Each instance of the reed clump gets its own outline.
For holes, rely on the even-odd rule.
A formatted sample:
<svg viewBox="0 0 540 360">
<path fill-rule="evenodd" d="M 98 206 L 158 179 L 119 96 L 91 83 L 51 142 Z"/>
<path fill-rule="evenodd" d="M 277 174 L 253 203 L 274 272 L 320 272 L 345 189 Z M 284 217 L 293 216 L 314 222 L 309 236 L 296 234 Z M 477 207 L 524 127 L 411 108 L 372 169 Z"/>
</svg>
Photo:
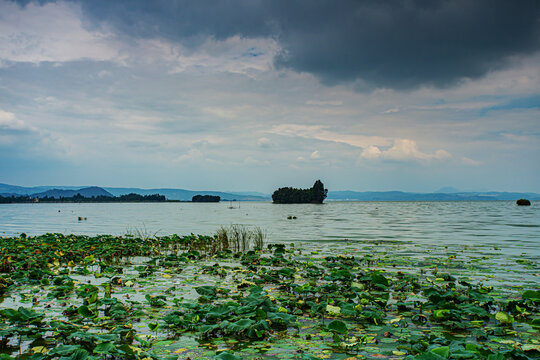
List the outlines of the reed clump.
<svg viewBox="0 0 540 360">
<path fill-rule="evenodd" d="M 227 250 L 234 252 L 244 252 L 252 249 L 262 249 L 267 236 L 264 230 L 257 226 L 250 228 L 244 225 L 238 224 L 233 224 L 227 227 L 221 226 L 216 232 L 214 236 L 217 245 L 218 251 Z"/>
</svg>

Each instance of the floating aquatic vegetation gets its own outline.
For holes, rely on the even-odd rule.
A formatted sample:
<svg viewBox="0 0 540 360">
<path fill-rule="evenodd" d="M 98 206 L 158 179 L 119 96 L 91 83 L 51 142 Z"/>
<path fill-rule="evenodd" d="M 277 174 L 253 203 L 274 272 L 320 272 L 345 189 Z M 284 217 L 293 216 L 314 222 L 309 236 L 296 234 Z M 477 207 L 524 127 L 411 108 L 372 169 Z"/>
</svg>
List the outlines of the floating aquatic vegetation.
<svg viewBox="0 0 540 360">
<path fill-rule="evenodd" d="M 354 359 L 535 359 L 540 355 L 540 318 L 538 314 L 540 295 L 537 281 L 524 281 L 512 287 L 492 269 L 500 264 L 489 255 L 455 249 L 450 256 L 448 250 L 428 249 L 424 256 L 412 259 L 399 256 L 400 244 L 321 246 L 311 243 L 269 244 L 265 250 L 248 228 L 220 229 L 214 237 L 197 235 L 144 238 L 132 236 L 83 236 L 51 234 L 35 237 L 2 238 L 0 248 L 0 358 L 40 360 L 117 359 Z M 538 271 L 534 259 L 508 259 L 523 278 Z"/>
</svg>

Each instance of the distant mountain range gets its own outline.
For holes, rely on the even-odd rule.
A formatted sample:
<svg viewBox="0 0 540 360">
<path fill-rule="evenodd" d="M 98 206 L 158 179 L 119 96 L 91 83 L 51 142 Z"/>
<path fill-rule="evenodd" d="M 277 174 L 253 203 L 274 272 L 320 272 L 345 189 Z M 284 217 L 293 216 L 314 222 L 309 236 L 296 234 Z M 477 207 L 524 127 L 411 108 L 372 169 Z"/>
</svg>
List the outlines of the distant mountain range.
<svg viewBox="0 0 540 360">
<path fill-rule="evenodd" d="M 526 198 L 530 200 L 540 200 L 540 194 L 534 193 L 495 192 L 472 192 L 438 193 L 414 193 L 397 191 L 375 192 L 336 191 L 329 191 L 327 199 L 329 201 L 418 201 L 463 201 L 486 200 L 516 200 L 522 198 Z"/>
<path fill-rule="evenodd" d="M 174 200 L 191 201 L 192 197 L 196 195 L 207 195 L 220 196 L 222 201 L 265 201 L 270 198 L 254 195 L 250 193 L 233 193 L 213 191 L 197 191 L 181 189 L 163 188 L 150 189 L 130 188 L 114 188 L 106 187 L 105 189 L 115 196 L 126 195 L 124 194 L 135 193 L 142 195 L 158 194 L 163 195 L 170 200 Z"/>
<path fill-rule="evenodd" d="M 443 187 L 433 192 L 438 193 L 457 193 L 462 192 L 462 191 L 450 186 L 445 186 L 447 187 Z"/>
<path fill-rule="evenodd" d="M 142 195 L 148 195 L 157 194 L 164 195 L 167 199 L 172 200 L 191 201 L 192 197 L 196 195 L 209 195 L 220 196 L 222 201 L 268 201 L 269 197 L 260 196 L 253 193 L 232 193 L 212 191 L 196 191 L 180 189 L 160 188 L 154 189 L 98 187 L 51 186 L 24 187 L 5 184 L 0 183 L 0 196 L 13 196 L 28 195 L 32 197 L 42 198 L 47 196 L 56 198 L 63 197 L 71 197 L 79 193 L 83 196 L 88 197 L 103 195 L 106 196 L 119 196 L 134 193 Z"/>
<path fill-rule="evenodd" d="M 93 186 L 94 187 L 88 187 L 75 190 L 53 189 L 38 193 L 31 194 L 32 197 L 42 198 L 47 197 L 59 198 L 63 197 L 67 198 L 68 197 L 72 197 L 78 194 L 84 197 L 101 196 L 107 196 L 112 197 L 113 195 L 107 191 L 102 188 Z"/>
<path fill-rule="evenodd" d="M 0 184 L 0 195 L 4 196 L 21 195 L 28 195 L 41 198 L 46 196 L 55 197 L 70 197 L 79 193 L 86 197 L 102 195 L 109 196 L 119 196 L 131 193 L 143 195 L 160 194 L 171 200 L 190 201 L 194 195 L 216 195 L 221 197 L 222 201 L 271 201 L 271 195 L 257 192 L 234 192 L 200 191 L 167 188 L 145 189 L 138 188 L 88 187 L 64 186 L 48 186 L 24 187 L 5 184 Z M 540 194 L 534 193 L 500 192 L 461 192 L 455 188 L 445 187 L 433 193 L 418 193 L 395 191 L 373 192 L 341 191 L 329 191 L 327 201 L 463 201 L 486 200 L 516 200 L 522 198 L 526 198 L 530 200 L 540 200 Z"/>
</svg>

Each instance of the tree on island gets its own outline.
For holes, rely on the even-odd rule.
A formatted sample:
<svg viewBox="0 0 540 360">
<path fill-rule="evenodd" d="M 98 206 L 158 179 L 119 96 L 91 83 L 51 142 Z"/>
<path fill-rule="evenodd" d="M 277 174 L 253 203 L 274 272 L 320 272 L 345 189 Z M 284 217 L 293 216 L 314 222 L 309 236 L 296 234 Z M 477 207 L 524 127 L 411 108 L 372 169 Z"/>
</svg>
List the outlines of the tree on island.
<svg viewBox="0 0 540 360">
<path fill-rule="evenodd" d="M 27 195 L 6 197 L 0 196 L 0 203 L 32 203 L 36 202 L 47 203 L 93 203 L 116 202 L 163 202 L 167 201 L 166 197 L 160 194 L 144 195 L 133 193 L 122 195 L 118 197 L 114 196 L 98 195 L 96 196 L 86 197 L 78 193 L 71 197 L 64 197 L 62 196 L 57 198 L 53 196 L 31 197 Z"/>
<path fill-rule="evenodd" d="M 322 204 L 327 195 L 328 190 L 324 188 L 323 183 L 318 179 L 314 184 L 312 188 L 308 189 L 299 189 L 288 187 L 280 188 L 273 193 L 272 197 L 273 203 L 281 204 L 302 203 L 311 203 Z"/>
<path fill-rule="evenodd" d="M 220 196 L 206 195 L 196 195 L 192 197 L 192 202 L 220 202 L 221 199 Z"/>
</svg>

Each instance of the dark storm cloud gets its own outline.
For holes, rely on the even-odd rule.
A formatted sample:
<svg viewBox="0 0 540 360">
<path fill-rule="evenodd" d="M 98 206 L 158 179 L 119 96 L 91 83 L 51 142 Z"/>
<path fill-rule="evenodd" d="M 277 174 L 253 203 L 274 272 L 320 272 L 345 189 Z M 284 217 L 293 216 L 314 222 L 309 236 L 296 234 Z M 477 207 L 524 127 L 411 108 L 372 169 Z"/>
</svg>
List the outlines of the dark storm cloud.
<svg viewBox="0 0 540 360">
<path fill-rule="evenodd" d="M 195 47 L 209 36 L 220 40 L 236 35 L 247 37 L 273 37 L 279 42 L 283 51 L 275 58 L 275 66 L 314 74 L 326 84 L 358 81 L 361 86 L 373 87 L 412 88 L 424 84 L 439 86 L 451 85 L 463 77 L 478 78 L 492 70 L 504 67 L 511 55 L 525 55 L 538 51 L 540 40 L 540 2 L 536 0 L 510 1 L 484 0 L 421 0 L 395 1 L 357 0 L 222 0 L 211 1 L 129 0 L 123 1 L 94 0 L 81 2 L 85 14 L 92 24 L 107 24 L 132 37 L 160 37 L 182 42 L 187 46 Z"/>
<path fill-rule="evenodd" d="M 490 70 L 504 66 L 508 56 L 533 52 L 539 49 L 539 2 L 483 1 L 399 1 L 389 2 L 379 1 L 357 2 L 345 4 L 338 1 L 327 4 L 318 2 L 318 6 L 306 7 L 302 21 L 295 22 L 289 18 L 290 29 L 285 33 L 283 44 L 288 52 L 276 59 L 278 65 L 316 74 L 325 82 L 332 83 L 361 79 L 370 85 L 397 88 L 406 88 L 426 84 L 441 86 L 451 84 L 463 77 L 478 78 Z"/>
</svg>

